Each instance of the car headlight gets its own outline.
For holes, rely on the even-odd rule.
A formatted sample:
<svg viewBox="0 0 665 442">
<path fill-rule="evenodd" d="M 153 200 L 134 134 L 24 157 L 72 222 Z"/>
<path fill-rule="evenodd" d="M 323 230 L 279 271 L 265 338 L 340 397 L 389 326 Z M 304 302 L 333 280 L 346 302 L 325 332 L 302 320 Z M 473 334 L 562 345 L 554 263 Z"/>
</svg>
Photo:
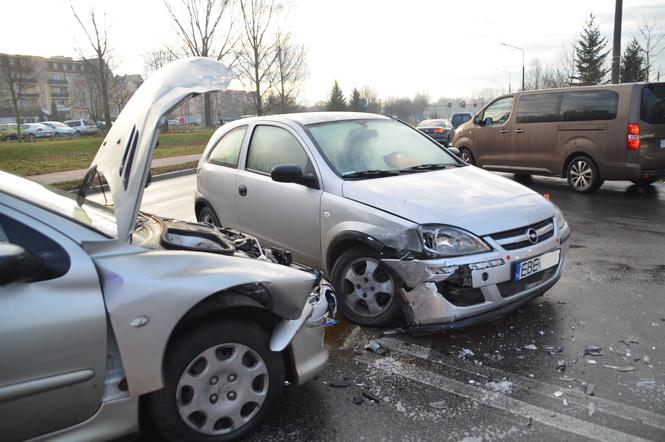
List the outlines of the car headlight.
<svg viewBox="0 0 665 442">
<path fill-rule="evenodd" d="M 419 227 L 419 235 L 424 249 L 427 254 L 437 256 L 456 256 L 473 254 L 485 252 L 492 249 L 479 238 L 472 234 L 454 227 L 444 225 L 428 224 Z"/>
<path fill-rule="evenodd" d="M 556 211 L 555 216 L 555 222 L 559 231 L 561 231 L 564 227 L 566 225 L 566 221 L 564 216 L 562 212 L 557 206 L 552 203 L 554 206 Z"/>
</svg>

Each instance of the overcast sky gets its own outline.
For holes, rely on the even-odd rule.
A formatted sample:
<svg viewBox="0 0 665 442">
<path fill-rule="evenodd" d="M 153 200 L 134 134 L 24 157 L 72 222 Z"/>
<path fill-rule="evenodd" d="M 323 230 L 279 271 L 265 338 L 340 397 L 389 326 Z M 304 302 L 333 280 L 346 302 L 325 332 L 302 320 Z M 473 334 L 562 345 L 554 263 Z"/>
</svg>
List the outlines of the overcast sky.
<svg viewBox="0 0 665 442">
<path fill-rule="evenodd" d="M 485 88 L 507 87 L 509 70 L 514 88 L 521 82 L 521 52 L 501 46 L 501 42 L 523 47 L 526 52 L 526 65 L 537 56 L 544 63 L 555 62 L 562 45 L 571 43 L 577 38 L 590 12 L 594 13 L 611 50 L 615 0 L 560 0 L 446 1 L 338 0 L 334 1 L 304 0 L 288 0 L 288 24 L 297 39 L 306 46 L 309 71 L 302 97 L 308 104 L 325 99 L 335 78 L 348 94 L 353 87 L 371 85 L 383 96 L 412 95 L 419 91 L 427 91 L 432 98 L 470 96 Z M 50 56 L 59 55 L 76 56 L 75 47 L 84 45 L 83 36 L 73 18 L 68 0 L 23 0 L 8 2 L 3 6 L 3 23 L 0 33 L 0 52 Z M 109 34 L 118 73 L 145 73 L 143 55 L 149 50 L 164 44 L 176 45 L 175 34 L 162 0 L 121 0 L 107 1 L 73 0 L 74 6 L 83 11 L 91 5 L 106 13 L 110 28 Z M 660 29 L 665 29 L 665 2 L 661 0 L 624 0 L 623 47 L 637 32 L 637 28 L 644 19 L 656 21 Z M 665 51 L 658 61 L 665 76 Z"/>
</svg>

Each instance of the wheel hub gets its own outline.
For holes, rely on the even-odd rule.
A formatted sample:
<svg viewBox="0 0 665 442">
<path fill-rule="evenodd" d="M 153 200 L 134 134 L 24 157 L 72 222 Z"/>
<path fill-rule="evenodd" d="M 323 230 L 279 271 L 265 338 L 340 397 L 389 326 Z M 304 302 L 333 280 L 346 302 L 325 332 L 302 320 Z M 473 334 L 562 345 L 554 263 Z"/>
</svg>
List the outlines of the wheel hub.
<svg viewBox="0 0 665 442">
<path fill-rule="evenodd" d="M 367 317 L 373 317 L 382 314 L 390 304 L 394 295 L 394 284 L 392 279 L 389 274 L 379 267 L 378 261 L 370 258 L 358 258 L 349 264 L 344 274 L 344 294 L 346 297 L 348 306 L 356 314 Z"/>
</svg>

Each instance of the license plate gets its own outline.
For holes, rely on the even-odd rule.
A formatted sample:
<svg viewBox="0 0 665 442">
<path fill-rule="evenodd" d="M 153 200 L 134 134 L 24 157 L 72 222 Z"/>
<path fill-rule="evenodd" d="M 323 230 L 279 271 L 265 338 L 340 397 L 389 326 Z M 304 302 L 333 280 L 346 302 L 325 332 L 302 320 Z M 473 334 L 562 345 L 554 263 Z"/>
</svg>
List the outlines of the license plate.
<svg viewBox="0 0 665 442">
<path fill-rule="evenodd" d="M 552 267 L 558 264 L 560 255 L 560 250 L 556 250 L 551 252 L 524 260 L 517 263 L 516 262 L 514 274 L 514 281 L 518 281 L 525 278 Z"/>
<path fill-rule="evenodd" d="M 660 147 L 661 149 L 665 149 L 665 139 L 661 139 L 660 142 Z"/>
</svg>

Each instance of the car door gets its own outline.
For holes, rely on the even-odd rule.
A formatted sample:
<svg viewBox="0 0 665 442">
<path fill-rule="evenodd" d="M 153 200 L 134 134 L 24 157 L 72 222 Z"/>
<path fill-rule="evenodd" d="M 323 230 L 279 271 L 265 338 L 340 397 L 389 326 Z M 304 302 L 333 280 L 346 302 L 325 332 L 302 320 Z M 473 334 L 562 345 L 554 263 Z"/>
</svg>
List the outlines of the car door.
<svg viewBox="0 0 665 442">
<path fill-rule="evenodd" d="M 320 228 L 320 208 L 322 191 L 301 184 L 276 182 L 271 179 L 270 172 L 275 166 L 282 164 L 296 164 L 300 166 L 304 174 L 317 176 L 317 172 L 301 139 L 286 126 L 277 123 L 261 124 L 254 126 L 248 146 L 243 166 L 238 173 L 236 197 L 241 227 L 244 231 L 258 237 L 268 245 L 287 249 L 291 251 L 295 260 L 303 264 L 314 265 L 320 263 L 321 257 Z"/>
<path fill-rule="evenodd" d="M 212 149 L 200 168 L 197 172 L 197 187 L 212 205 L 218 219 L 223 226 L 241 229 L 236 200 L 237 190 L 236 182 L 238 171 L 237 167 L 240 153 L 247 130 L 247 126 L 245 125 L 233 129 L 223 135 Z"/>
<path fill-rule="evenodd" d="M 520 96 L 517 104 L 515 119 L 512 132 L 512 165 L 516 171 L 521 170 L 528 172 L 548 174 L 556 173 L 558 156 L 557 147 L 557 122 L 559 118 L 562 94 L 561 92 L 548 92 L 544 93 L 530 94 Z"/>
<path fill-rule="evenodd" d="M 506 96 L 498 99 L 488 105 L 480 116 L 480 124 L 475 125 L 473 129 L 476 139 L 475 148 L 473 154 L 477 164 L 483 167 L 501 169 L 512 164 L 511 139 L 511 133 L 512 121 L 511 117 L 514 98 L 513 96 Z"/>
<path fill-rule="evenodd" d="M 45 270 L 38 273 L 31 282 L 8 282 L 0 288 L 0 434 L 3 441 L 23 440 L 75 425 L 91 417 L 100 407 L 103 393 L 106 356 L 106 313 L 96 269 L 88 255 L 73 241 L 53 228 L 0 203 L 0 241 L 15 244 L 41 259 Z"/>
</svg>

